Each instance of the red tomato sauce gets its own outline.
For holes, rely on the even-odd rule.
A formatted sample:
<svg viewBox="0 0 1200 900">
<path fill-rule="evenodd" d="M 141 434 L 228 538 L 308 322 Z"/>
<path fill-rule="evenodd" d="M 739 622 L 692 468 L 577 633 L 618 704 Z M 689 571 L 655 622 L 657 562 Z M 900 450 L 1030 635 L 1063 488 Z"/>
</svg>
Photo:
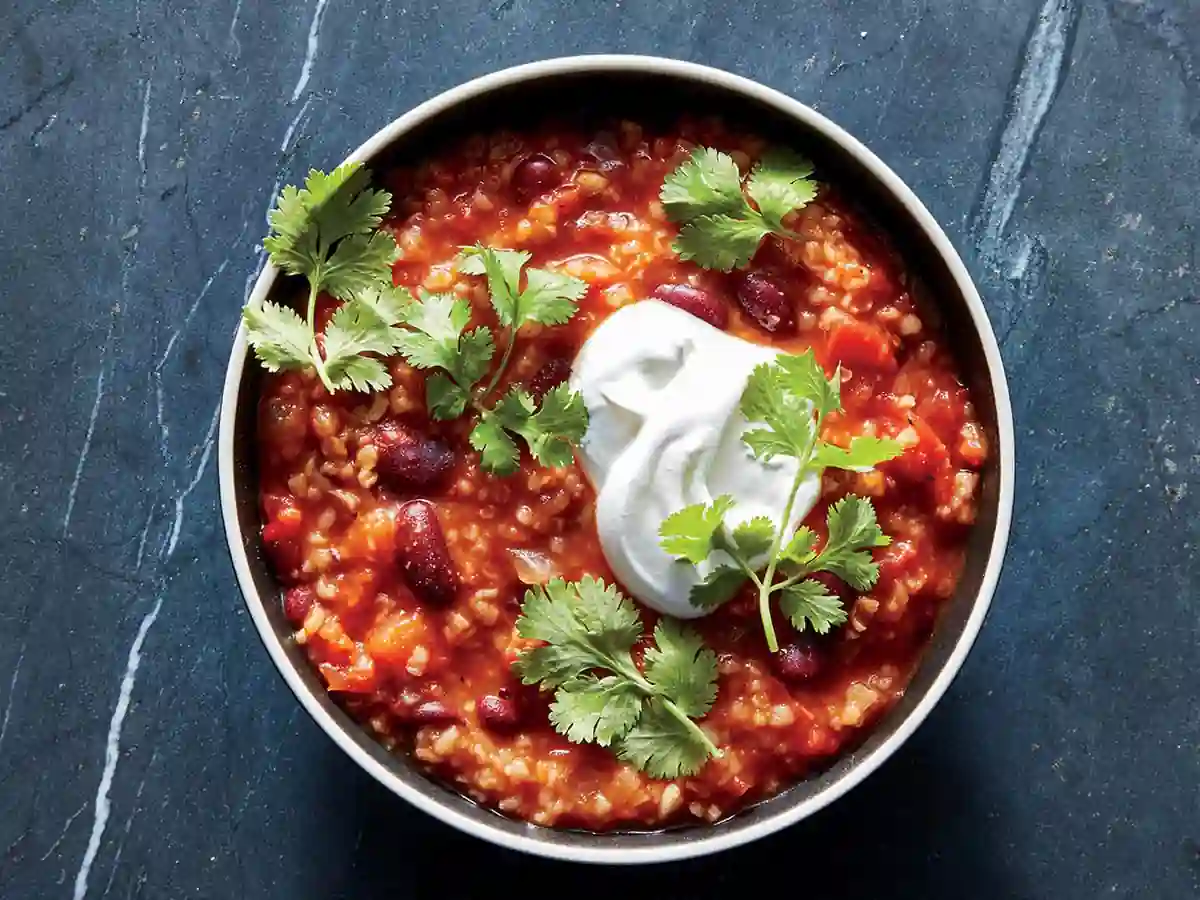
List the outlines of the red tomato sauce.
<svg viewBox="0 0 1200 900">
<path fill-rule="evenodd" d="M 515 679 L 510 663 L 525 645 L 513 628 L 526 587 L 553 575 L 572 580 L 589 574 L 612 581 L 594 526 L 594 491 L 578 466 L 546 470 L 524 456 L 519 473 L 505 479 L 483 472 L 467 441 L 470 419 L 433 422 L 424 409 L 424 373 L 392 358 L 393 387 L 379 394 L 327 393 L 311 371 L 267 375 L 258 410 L 263 538 L 285 590 L 284 609 L 300 643 L 338 701 L 383 742 L 485 805 L 538 824 L 606 829 L 718 820 L 820 769 L 857 742 L 902 694 L 943 606 L 955 589 L 976 507 L 978 471 L 988 456 L 987 440 L 921 287 L 879 232 L 829 185 L 787 222 L 802 241 L 767 239 L 747 271 L 722 274 L 679 261 L 669 247 L 676 233 L 657 198 L 663 179 L 699 144 L 729 152 L 745 172 L 764 148 L 760 140 L 727 132 L 719 122 L 686 122 L 659 134 L 627 121 L 589 134 L 562 128 L 473 138 L 420 168 L 377 172 L 375 180 L 395 194 L 388 227 L 400 247 L 395 283 L 467 298 L 475 325 L 497 327 L 482 278 L 456 272 L 458 247 L 475 243 L 530 251 L 531 264 L 580 277 L 590 286 L 570 323 L 523 330 L 502 385 L 520 382 L 537 395 L 566 378 L 576 350 L 606 316 L 666 285 L 685 285 L 731 334 L 792 352 L 811 348 L 829 373 L 842 365 L 844 410 L 827 418 L 823 438 L 844 445 L 855 435 L 893 436 L 907 447 L 903 456 L 867 474 L 826 471 L 821 499 L 806 522 L 823 537 L 827 505 L 850 492 L 871 498 L 892 544 L 875 552 L 882 571 L 876 587 L 862 596 L 830 577 L 850 616 L 846 625 L 824 638 L 798 634 L 781 615 L 775 623 L 784 652 L 768 653 L 752 597 L 742 596 L 694 624 L 719 659 L 719 698 L 701 724 L 724 753 L 693 777 L 655 781 L 600 748 L 570 744 L 547 723 L 547 696 Z M 418 523 L 401 506 L 415 497 L 427 501 Z M 446 566 L 452 571 L 450 589 L 435 584 Z"/>
</svg>

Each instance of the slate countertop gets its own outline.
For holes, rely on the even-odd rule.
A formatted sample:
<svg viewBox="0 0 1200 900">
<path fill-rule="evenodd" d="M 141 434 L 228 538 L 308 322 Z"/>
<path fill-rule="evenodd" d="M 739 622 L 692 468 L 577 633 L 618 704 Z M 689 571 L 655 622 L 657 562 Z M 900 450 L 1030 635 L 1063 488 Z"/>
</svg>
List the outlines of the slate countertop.
<svg viewBox="0 0 1200 900">
<path fill-rule="evenodd" d="M 1200 611 L 1200 316 L 1195 228 L 1200 208 L 1200 13 L 1197 2 L 1056 0 L 640 2 L 302 0 L 8 2 L 0 20 L 0 392 L 0 897 L 384 898 L 510 896 L 538 889 L 573 897 L 718 897 L 768 888 L 767 896 L 961 898 L 1193 898 L 1200 895 Z M 758 79 L 818 108 L 865 141 L 915 189 L 946 228 L 984 292 L 1011 379 L 1018 436 L 1018 503 L 1006 569 L 987 627 L 953 688 L 917 735 L 877 774 L 821 815 L 754 846 L 702 861 L 635 871 L 575 867 L 514 856 L 452 832 L 374 785 L 304 715 L 274 671 L 243 610 L 219 528 L 213 450 L 219 384 L 274 190 L 314 165 L 327 167 L 387 120 L 452 84 L 504 66 L 549 56 L 601 51 L 662 54 L 711 64 Z"/>
</svg>

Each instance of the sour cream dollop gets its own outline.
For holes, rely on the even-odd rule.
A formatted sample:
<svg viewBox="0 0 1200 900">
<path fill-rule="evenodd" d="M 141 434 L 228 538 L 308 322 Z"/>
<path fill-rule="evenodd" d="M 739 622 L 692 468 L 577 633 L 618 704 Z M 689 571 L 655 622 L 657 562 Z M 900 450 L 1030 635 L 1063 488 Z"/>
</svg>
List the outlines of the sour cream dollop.
<svg viewBox="0 0 1200 900">
<path fill-rule="evenodd" d="M 740 438 L 749 425 L 737 407 L 753 367 L 776 358 L 776 351 L 732 336 L 675 307 L 652 299 L 625 306 L 605 320 L 587 340 L 572 366 L 571 387 L 581 393 L 591 420 L 581 448 L 582 465 L 597 490 L 596 520 L 602 549 L 615 576 L 638 600 L 662 613 L 686 619 L 706 614 L 689 601 L 690 590 L 716 566 L 733 562 L 720 552 L 699 567 L 675 560 L 659 547 L 659 528 L 665 517 L 684 507 L 730 493 L 736 502 L 725 521 L 729 528 L 760 514 L 778 521 L 798 465 L 794 459 L 777 458 L 768 463 L 757 460 Z M 789 535 L 815 504 L 819 493 L 819 475 L 803 480 L 788 528 Z"/>
</svg>

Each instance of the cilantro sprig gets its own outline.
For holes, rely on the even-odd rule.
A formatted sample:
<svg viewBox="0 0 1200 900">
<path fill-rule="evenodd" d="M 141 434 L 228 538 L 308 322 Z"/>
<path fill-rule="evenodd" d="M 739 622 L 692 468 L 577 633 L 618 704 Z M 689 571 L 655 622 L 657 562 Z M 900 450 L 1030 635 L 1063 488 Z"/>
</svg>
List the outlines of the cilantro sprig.
<svg viewBox="0 0 1200 900">
<path fill-rule="evenodd" d="M 442 420 L 458 418 L 471 409 L 478 417 L 469 439 L 488 471 L 507 476 L 518 469 L 520 438 L 536 461 L 551 468 L 568 465 L 588 426 L 587 411 L 579 395 L 560 384 L 537 401 L 527 390 L 515 385 L 493 403 L 489 401 L 509 363 L 519 330 L 526 324 L 557 325 L 569 321 L 588 286 L 581 280 L 543 269 L 525 268 L 529 253 L 476 246 L 463 249 L 458 262 L 461 273 L 487 276 L 491 303 L 503 334 L 504 347 L 499 363 L 492 368 L 497 339 L 486 325 L 467 331 L 471 316 L 470 304 L 457 296 L 419 291 L 419 298 L 392 283 L 391 266 L 398 251 L 392 235 L 378 229 L 393 199 L 388 192 L 369 188 L 370 172 L 352 162 L 327 173 L 311 169 L 303 187 L 285 186 L 269 216 L 271 232 L 263 243 L 273 263 L 287 273 L 307 277 L 309 288 L 304 319 L 291 308 L 268 301 L 242 310 L 248 337 L 258 359 L 270 371 L 313 367 L 328 390 L 376 391 L 392 385 L 384 359 L 398 353 L 413 367 L 439 370 L 426 379 L 426 401 L 431 416 Z M 318 339 L 315 303 L 322 292 L 342 301 Z"/>
<path fill-rule="evenodd" d="M 783 220 L 789 213 L 806 205 L 816 196 L 817 185 L 811 178 L 813 165 L 801 156 L 785 150 L 769 151 L 757 164 L 743 187 L 741 172 L 732 157 L 713 149 L 701 147 L 665 179 L 659 198 L 669 219 L 682 226 L 673 247 L 680 259 L 694 261 L 703 267 L 724 271 L 747 266 L 763 240 L 769 233 L 794 239 L 799 236 L 783 226 Z"/>
<path fill-rule="evenodd" d="M 483 469 L 506 476 L 517 470 L 520 452 L 515 438 L 520 438 L 538 463 L 552 468 L 567 465 L 573 460 L 573 448 L 587 431 L 588 417 L 582 398 L 564 383 L 551 389 L 538 401 L 522 387 L 515 385 L 493 403 L 488 402 L 508 366 L 520 328 L 527 324 L 558 325 L 570 320 L 588 286 L 581 280 L 539 268 L 525 268 L 530 256 L 527 252 L 477 246 L 464 248 L 457 261 L 460 273 L 487 276 L 491 303 L 499 324 L 506 331 L 501 359 L 485 380 L 497 347 L 495 338 L 487 325 L 466 331 L 470 318 L 469 303 L 450 294 L 424 294 L 404 320 L 409 329 L 397 340 L 396 349 L 413 367 L 440 370 L 426 379 L 426 404 L 435 419 L 455 419 L 471 408 L 478 417 L 468 440 L 480 452 Z M 526 287 L 519 287 L 523 273 Z"/>
<path fill-rule="evenodd" d="M 250 341 L 260 362 L 270 371 L 313 366 L 327 390 L 380 390 L 389 386 L 392 378 L 378 356 L 390 355 L 400 334 L 400 309 L 409 299 L 391 287 L 391 264 L 396 255 L 396 244 L 389 233 L 377 230 L 392 201 L 389 192 L 369 189 L 370 173 L 358 163 L 349 163 L 327 173 L 311 169 L 302 188 L 286 186 L 269 216 L 271 234 L 262 241 L 272 263 L 287 273 L 306 276 L 309 286 L 305 319 L 289 308 L 267 301 L 260 307 L 247 305 L 242 314 Z M 323 291 L 344 302 L 325 327 L 323 355 L 315 331 L 316 300 Z"/>
<path fill-rule="evenodd" d="M 807 627 L 822 634 L 847 620 L 841 600 L 811 575 L 822 571 L 834 575 L 861 592 L 871 589 L 879 576 L 870 551 L 891 541 L 879 528 L 871 501 L 851 495 L 831 505 L 827 513 L 828 538 L 818 551 L 816 534 L 805 525 L 788 534 L 795 502 L 803 479 L 828 467 L 865 471 L 902 453 L 901 444 L 889 438 L 855 437 L 845 449 L 820 440 L 819 433 L 825 416 L 840 409 L 840 368 L 828 379 L 810 350 L 800 355 L 781 355 L 773 362 L 758 365 L 748 380 L 739 408 L 752 427 L 741 436 L 756 457 L 766 462 L 779 456 L 795 459 L 799 465 L 778 524 L 763 515 L 729 528 L 724 520 L 734 506 L 734 497 L 722 494 L 709 503 L 694 504 L 669 515 L 660 526 L 660 547 L 680 561 L 697 566 L 719 553 L 718 562 L 689 595 L 695 606 L 710 610 L 730 600 L 749 581 L 757 591 L 759 611 L 769 650 L 779 650 L 769 603 L 778 594 L 780 608 L 798 631 Z"/>
<path fill-rule="evenodd" d="M 717 659 L 695 634 L 672 619 L 661 619 L 653 629 L 654 646 L 645 649 L 642 670 L 636 665 L 630 652 L 644 631 L 636 606 L 614 587 L 591 577 L 570 583 L 557 578 L 526 593 L 517 626 L 519 636 L 545 643 L 525 651 L 513 665 L 524 684 L 538 684 L 555 692 L 549 719 L 557 731 L 574 743 L 593 743 L 613 749 L 617 755 L 655 778 L 674 778 L 697 773 L 708 759 L 721 752 L 695 720 L 706 716 L 717 694 Z"/>
</svg>

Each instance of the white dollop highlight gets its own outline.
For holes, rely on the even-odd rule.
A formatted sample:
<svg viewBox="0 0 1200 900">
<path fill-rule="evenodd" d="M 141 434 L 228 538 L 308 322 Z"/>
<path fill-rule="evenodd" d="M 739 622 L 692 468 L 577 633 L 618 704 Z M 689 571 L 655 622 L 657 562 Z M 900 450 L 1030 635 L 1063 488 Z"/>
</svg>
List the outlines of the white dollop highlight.
<svg viewBox="0 0 1200 900">
<path fill-rule="evenodd" d="M 641 602 L 664 614 L 687 619 L 706 614 L 689 601 L 690 590 L 715 567 L 733 562 L 720 551 L 699 567 L 675 560 L 660 547 L 659 529 L 664 518 L 690 504 L 707 503 L 722 494 L 732 495 L 736 503 L 725 520 L 729 529 L 760 514 L 778 522 L 798 467 L 795 459 L 778 458 L 766 463 L 756 459 L 741 438 L 749 424 L 739 411 L 740 398 L 754 366 L 774 359 L 778 352 L 728 334 L 677 308 L 651 299 L 626 306 L 606 319 L 583 345 L 572 367 L 571 386 L 581 394 L 590 414 L 590 427 L 580 449 L 583 467 L 597 490 L 596 522 L 603 552 L 617 579 Z M 803 479 L 788 527 L 789 535 L 814 506 L 819 494 L 819 475 Z"/>
</svg>

